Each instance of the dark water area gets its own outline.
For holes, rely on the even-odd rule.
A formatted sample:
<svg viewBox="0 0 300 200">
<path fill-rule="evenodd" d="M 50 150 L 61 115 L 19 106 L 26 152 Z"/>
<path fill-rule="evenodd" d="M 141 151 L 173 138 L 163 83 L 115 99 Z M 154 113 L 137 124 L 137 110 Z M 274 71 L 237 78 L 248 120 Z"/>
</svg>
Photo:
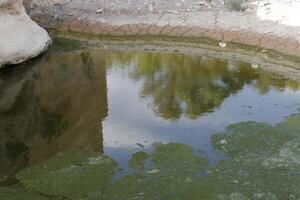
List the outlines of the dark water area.
<svg viewBox="0 0 300 200">
<path fill-rule="evenodd" d="M 155 151 L 166 152 L 158 146 L 166 144 L 168 148 L 166 160 L 172 157 L 172 153 L 179 149 L 189 153 L 189 147 L 197 155 L 205 157 L 209 166 L 214 166 L 221 160 L 236 156 L 234 153 L 230 154 L 230 149 L 222 152 L 220 145 L 227 145 L 228 141 L 234 141 L 236 145 L 244 145 L 233 152 L 243 152 L 243 148 L 250 144 L 239 134 L 237 139 L 228 140 L 226 132 L 233 124 L 240 124 L 244 132 L 258 133 L 262 124 L 269 126 L 263 130 L 276 134 L 275 127 L 286 120 L 286 117 L 298 112 L 300 100 L 299 82 L 278 78 L 248 64 L 210 58 L 168 53 L 157 53 L 113 52 L 88 49 L 81 50 L 62 50 L 52 49 L 41 57 L 22 66 L 0 70 L 0 186 L 14 185 L 15 174 L 24 169 L 41 163 L 66 150 L 73 149 L 103 153 L 116 161 L 122 170 L 113 175 L 118 180 L 127 174 L 134 173 L 131 166 L 142 161 L 132 161 L 132 153 L 143 151 L 153 156 L 152 161 L 155 161 Z M 222 196 L 218 199 L 248 199 L 237 196 L 230 197 L 233 192 L 226 198 Z M 154 169 L 148 169 L 147 174 L 155 174 L 160 170 Z M 105 199 L 133 199 L 135 198 L 118 198 L 107 195 Z M 143 154 L 137 154 L 137 158 L 149 158 Z M 201 162 L 196 159 L 189 166 Z M 161 199 L 156 196 L 144 199 Z M 196 193 L 191 199 L 197 199 Z M 268 199 L 276 199 L 271 195 Z M 266 195 L 260 199 L 267 199 Z M 267 141 L 274 140 L 270 137 Z"/>
</svg>

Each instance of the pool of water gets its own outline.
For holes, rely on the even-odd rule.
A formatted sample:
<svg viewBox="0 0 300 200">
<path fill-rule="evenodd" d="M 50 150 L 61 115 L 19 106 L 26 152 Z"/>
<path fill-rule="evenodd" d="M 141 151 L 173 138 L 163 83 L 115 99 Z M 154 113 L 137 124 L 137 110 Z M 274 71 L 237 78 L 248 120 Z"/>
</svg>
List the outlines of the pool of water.
<svg viewBox="0 0 300 200">
<path fill-rule="evenodd" d="M 218 144 L 227 144 L 228 139 L 224 138 L 213 144 L 213 140 L 221 135 L 233 124 L 243 124 L 252 121 L 258 124 L 266 124 L 271 127 L 275 127 L 300 109 L 300 90 L 297 82 L 276 77 L 253 67 L 249 64 L 216 59 L 208 57 L 191 56 L 172 53 L 130 52 L 112 52 L 92 49 L 70 50 L 59 50 L 53 48 L 43 56 L 22 66 L 0 70 L 0 186 L 12 186 L 19 184 L 14 177 L 21 170 L 44 162 L 58 153 L 75 148 L 102 153 L 117 161 L 119 170 L 114 176 L 115 181 L 134 172 L 128 163 L 133 153 L 142 151 L 149 154 L 156 151 L 159 145 L 178 144 L 187 145 L 170 148 L 179 149 L 189 146 L 198 156 L 207 158 L 208 166 L 216 166 L 221 161 L 234 157 L 227 151 L 221 153 Z M 221 196 L 220 199 L 244 199 L 232 191 L 226 198 Z M 265 191 L 254 199 L 267 199 L 265 195 L 272 191 Z M 156 174 L 156 168 L 146 172 L 149 174 Z M 122 198 L 115 197 L 111 199 L 132 199 L 127 197 Z M 162 199 L 149 196 L 145 199 Z M 198 174 L 205 177 L 208 172 Z M 245 132 L 252 129 L 246 127 Z M 241 145 L 244 140 L 240 138 Z M 274 199 L 271 195 L 268 199 Z M 297 181 L 295 186 L 299 186 Z"/>
</svg>

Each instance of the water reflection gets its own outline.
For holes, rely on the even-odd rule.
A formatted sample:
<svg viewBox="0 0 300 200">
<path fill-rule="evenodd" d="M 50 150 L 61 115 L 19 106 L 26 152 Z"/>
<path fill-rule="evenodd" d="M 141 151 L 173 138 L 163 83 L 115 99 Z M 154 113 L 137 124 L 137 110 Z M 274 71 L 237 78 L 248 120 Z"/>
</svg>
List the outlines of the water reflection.
<svg viewBox="0 0 300 200">
<path fill-rule="evenodd" d="M 150 148 L 154 142 L 166 142 L 175 141 L 203 147 L 208 151 L 212 148 L 210 144 L 210 136 L 216 129 L 217 121 L 226 125 L 225 121 L 232 117 L 232 123 L 243 119 L 241 111 L 235 109 L 242 103 L 247 102 L 248 96 L 255 99 L 262 99 L 261 93 L 270 98 L 264 105 L 273 104 L 275 99 L 281 99 L 280 106 L 286 106 L 299 99 L 295 91 L 298 89 L 298 83 L 288 80 L 276 79 L 250 67 L 246 64 L 217 60 L 205 57 L 186 56 L 177 54 L 127 53 L 106 52 L 94 50 L 83 50 L 61 51 L 56 49 L 49 52 L 42 58 L 21 68 L 0 70 L 0 184 L 3 175 L 12 175 L 21 168 L 38 163 L 66 149 L 73 148 L 81 148 L 99 152 L 104 151 L 119 161 L 124 159 L 127 164 L 126 158 L 120 149 L 125 149 L 122 144 L 126 143 L 127 147 Z M 280 114 L 275 116 L 283 118 L 285 114 L 295 112 L 296 107 L 292 109 L 285 109 L 281 107 L 269 108 Z M 266 121 L 273 116 L 272 112 L 265 114 L 260 111 L 254 111 L 256 119 L 262 115 L 262 120 Z M 232 95 L 246 94 L 246 98 L 236 99 L 229 99 Z M 226 101 L 232 104 L 227 108 L 222 106 Z M 248 86 L 255 89 L 255 91 L 246 90 Z M 261 105 L 259 101 L 254 105 Z M 287 92 L 286 88 L 293 89 Z M 245 119 L 251 119 L 247 115 Z"/>
<path fill-rule="evenodd" d="M 102 121 L 107 115 L 106 75 L 106 72 L 102 56 L 98 54 L 94 54 L 86 52 L 71 52 L 73 53 L 55 54 L 50 54 L 39 68 L 38 79 L 34 81 L 35 87 L 34 93 L 38 98 L 39 109 L 37 119 L 37 123 L 35 131 L 41 134 L 36 134 L 33 138 L 31 149 L 29 156 L 34 163 L 64 149 L 72 147 L 79 147 L 91 149 L 97 151 L 103 151 L 103 144 Z M 42 147 L 44 150 L 39 152 Z"/>
<path fill-rule="evenodd" d="M 0 128 L 1 135 L 0 146 L 0 174 L 8 174 L 13 173 L 17 170 L 13 167 L 20 167 L 37 163 L 52 156 L 56 153 L 72 147 L 86 148 L 94 151 L 103 152 L 103 144 L 102 121 L 107 115 L 106 74 L 103 57 L 98 54 L 93 54 L 85 52 L 61 53 L 50 53 L 33 67 L 29 67 L 23 72 L 15 73 L 20 77 L 15 77 L 15 74 L 2 79 L 3 81 L 1 85 L 3 93 L 1 97 Z"/>
<path fill-rule="evenodd" d="M 142 81 L 142 88 L 140 92 L 140 96 L 145 97 L 152 97 L 151 107 L 156 114 L 166 119 L 178 119 L 184 115 L 190 118 L 195 119 L 208 112 L 210 112 L 221 105 L 224 100 L 229 96 L 235 94 L 239 91 L 247 84 L 254 82 L 256 88 L 263 94 L 267 93 L 273 86 L 278 89 L 282 89 L 289 87 L 298 90 L 298 85 L 296 82 L 287 80 L 277 79 L 265 74 L 259 73 L 248 64 L 223 61 L 205 57 L 195 57 L 176 54 L 166 54 L 144 53 L 137 54 L 123 53 L 113 53 L 106 57 L 108 67 L 119 67 L 124 68 L 133 80 Z"/>
</svg>

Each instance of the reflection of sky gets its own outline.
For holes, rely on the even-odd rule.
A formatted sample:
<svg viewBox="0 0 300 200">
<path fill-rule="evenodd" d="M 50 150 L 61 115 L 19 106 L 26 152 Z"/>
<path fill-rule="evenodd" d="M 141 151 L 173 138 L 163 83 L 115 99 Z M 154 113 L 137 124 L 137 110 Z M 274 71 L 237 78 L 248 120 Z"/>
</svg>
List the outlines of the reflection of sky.
<svg viewBox="0 0 300 200">
<path fill-rule="evenodd" d="M 131 153 L 135 151 L 149 149 L 153 143 L 158 142 L 164 143 L 173 141 L 192 145 L 196 149 L 200 149 L 205 151 L 213 162 L 217 157 L 212 148 L 210 142 L 211 134 L 221 131 L 229 124 L 252 120 L 274 124 L 283 121 L 284 117 L 296 112 L 299 107 L 298 103 L 300 99 L 300 91 L 296 92 L 287 89 L 282 92 L 272 89 L 266 94 L 262 96 L 252 85 L 247 85 L 240 91 L 236 94 L 229 97 L 223 101 L 222 105 L 213 112 L 194 120 L 188 118 L 183 115 L 178 121 L 169 121 L 155 115 L 150 106 L 151 99 L 138 97 L 142 86 L 141 82 L 130 79 L 126 73 L 126 69 L 114 68 L 109 70 L 107 76 L 108 98 L 108 105 L 109 111 L 107 119 L 103 123 L 103 127 L 105 152 L 119 161 L 121 165 L 125 163 Z M 137 143 L 144 145 L 144 148 L 137 145 Z"/>
</svg>

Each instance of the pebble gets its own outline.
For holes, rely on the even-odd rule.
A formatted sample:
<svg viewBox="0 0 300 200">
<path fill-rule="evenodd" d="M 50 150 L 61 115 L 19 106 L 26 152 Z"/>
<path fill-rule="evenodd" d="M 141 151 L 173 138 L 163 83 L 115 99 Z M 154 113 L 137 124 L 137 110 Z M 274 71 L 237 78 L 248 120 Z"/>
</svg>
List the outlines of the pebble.
<svg viewBox="0 0 300 200">
<path fill-rule="evenodd" d="M 155 169 L 145 172 L 149 174 L 154 174 L 159 173 L 159 170 Z"/>
<path fill-rule="evenodd" d="M 222 48 L 225 48 L 227 45 L 227 43 L 223 42 L 219 42 L 219 46 Z"/>
<path fill-rule="evenodd" d="M 97 9 L 96 12 L 98 14 L 102 14 L 103 13 L 103 9 Z"/>
<path fill-rule="evenodd" d="M 220 141 L 221 146 L 222 145 L 226 145 L 227 143 L 227 141 L 223 139 L 223 140 Z"/>
<path fill-rule="evenodd" d="M 258 69 L 258 65 L 256 64 L 251 64 L 251 67 L 256 69 L 257 67 Z"/>
<path fill-rule="evenodd" d="M 153 11 L 154 9 L 152 5 L 149 6 L 149 11 Z"/>
<path fill-rule="evenodd" d="M 263 53 L 265 53 L 269 50 L 265 49 L 262 49 L 261 52 Z"/>
</svg>

